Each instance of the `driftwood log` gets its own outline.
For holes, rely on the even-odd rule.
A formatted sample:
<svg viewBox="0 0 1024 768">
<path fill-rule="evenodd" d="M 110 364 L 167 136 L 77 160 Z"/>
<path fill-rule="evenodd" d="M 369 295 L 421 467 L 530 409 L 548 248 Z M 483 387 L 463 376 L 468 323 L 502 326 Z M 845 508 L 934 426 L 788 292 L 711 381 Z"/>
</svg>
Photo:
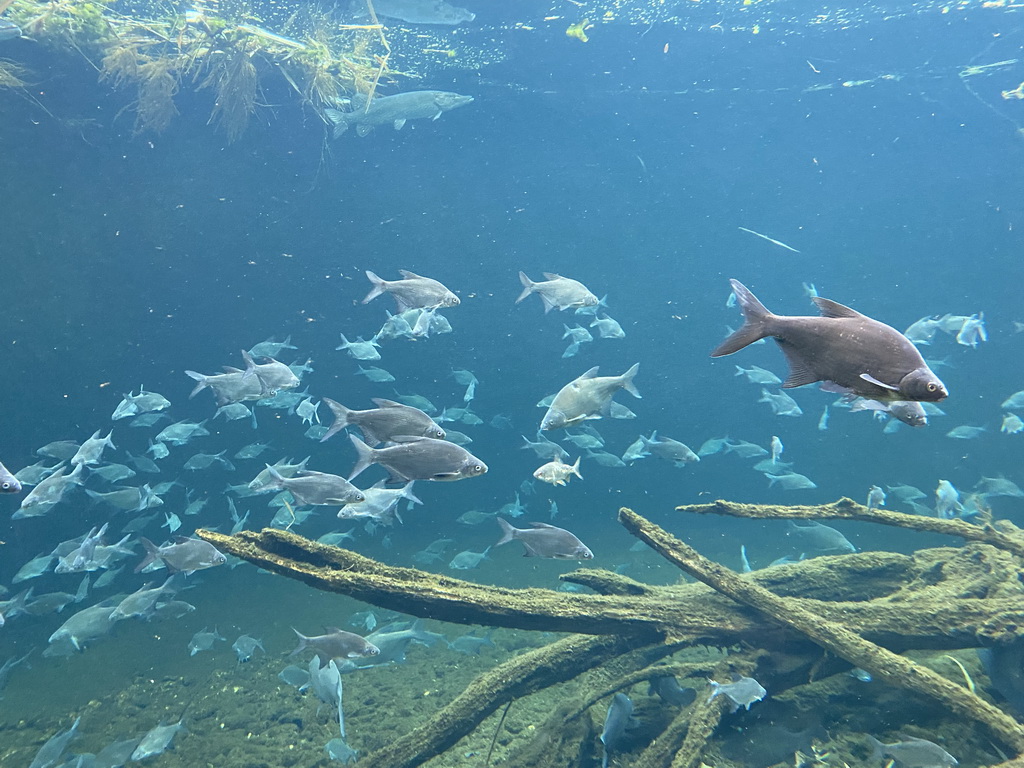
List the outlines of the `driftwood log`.
<svg viewBox="0 0 1024 768">
<path fill-rule="evenodd" d="M 573 633 L 565 638 L 496 666 L 421 726 L 360 761 L 371 768 L 410 768 L 446 751 L 507 702 L 582 675 L 593 688 L 579 700 L 562 706 L 537 733 L 547 733 L 546 756 L 529 764 L 551 766 L 582 758 L 578 740 L 593 738 L 593 724 L 580 718 L 605 696 L 660 674 L 711 674 L 707 668 L 659 662 L 682 648 L 699 645 L 760 649 L 748 663 L 749 673 L 770 674 L 773 693 L 806 683 L 822 663 L 822 648 L 851 664 L 871 671 L 878 679 L 939 700 L 948 712 L 983 726 L 1006 753 L 1024 755 L 1024 729 L 1012 717 L 963 688 L 899 654 L 909 650 L 950 650 L 1014 642 L 1024 634 L 1024 535 L 1010 524 L 980 526 L 871 509 L 843 499 L 821 507 L 783 507 L 719 502 L 678 508 L 681 512 L 784 519 L 853 519 L 957 536 L 965 545 L 919 550 L 912 555 L 872 552 L 817 558 L 740 575 L 714 563 L 630 509 L 620 510 L 619 521 L 634 535 L 702 583 L 656 587 L 605 571 L 584 568 L 561 577 L 589 588 L 597 594 L 491 587 L 414 569 L 389 566 L 344 549 L 327 546 L 275 528 L 229 536 L 205 530 L 197 534 L 226 552 L 319 589 L 345 594 L 380 607 L 456 623 Z M 635 762 L 645 768 L 694 768 L 721 718 L 721 699 L 697 701 L 672 719 Z M 1018 768 L 1023 758 L 1016 757 L 1006 767 Z"/>
</svg>

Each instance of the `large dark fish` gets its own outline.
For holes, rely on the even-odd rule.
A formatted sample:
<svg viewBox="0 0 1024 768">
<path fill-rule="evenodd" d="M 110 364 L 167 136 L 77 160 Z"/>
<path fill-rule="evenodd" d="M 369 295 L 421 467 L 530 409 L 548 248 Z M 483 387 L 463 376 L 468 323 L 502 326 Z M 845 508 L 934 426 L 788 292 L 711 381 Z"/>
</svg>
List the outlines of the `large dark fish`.
<svg viewBox="0 0 1024 768">
<path fill-rule="evenodd" d="M 18 493 L 22 491 L 22 485 L 18 479 L 0 462 L 0 493 Z"/>
<path fill-rule="evenodd" d="M 762 338 L 773 337 L 786 356 L 790 369 L 784 388 L 796 387 L 820 381 L 831 382 L 856 395 L 880 401 L 942 401 L 948 394 L 947 389 L 925 362 L 913 343 L 895 329 L 835 302 L 818 297 L 813 298 L 822 317 L 781 316 L 770 313 L 745 286 L 736 280 L 729 280 L 747 322 L 711 353 L 712 358 L 729 355 Z"/>
</svg>

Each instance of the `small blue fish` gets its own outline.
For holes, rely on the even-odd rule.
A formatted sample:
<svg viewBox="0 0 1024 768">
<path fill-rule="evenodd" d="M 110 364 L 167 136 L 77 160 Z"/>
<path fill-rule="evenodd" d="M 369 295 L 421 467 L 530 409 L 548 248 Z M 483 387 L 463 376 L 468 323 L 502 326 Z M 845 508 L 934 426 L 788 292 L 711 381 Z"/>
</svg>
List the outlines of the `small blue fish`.
<svg viewBox="0 0 1024 768">
<path fill-rule="evenodd" d="M 730 711 L 735 712 L 741 705 L 749 711 L 750 705 L 763 699 L 767 693 L 766 689 L 753 678 L 735 676 L 734 682 L 726 684 L 721 684 L 712 680 L 708 680 L 712 688 L 712 692 L 708 699 L 709 702 L 719 695 L 724 695 L 730 700 L 732 705 Z"/>
</svg>

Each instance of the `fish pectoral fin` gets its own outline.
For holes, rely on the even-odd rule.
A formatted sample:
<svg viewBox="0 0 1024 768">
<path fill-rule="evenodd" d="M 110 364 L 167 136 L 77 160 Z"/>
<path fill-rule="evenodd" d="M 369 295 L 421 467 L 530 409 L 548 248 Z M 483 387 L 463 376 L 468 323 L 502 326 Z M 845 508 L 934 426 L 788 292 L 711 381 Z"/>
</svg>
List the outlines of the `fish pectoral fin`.
<svg viewBox="0 0 1024 768">
<path fill-rule="evenodd" d="M 430 119 L 435 120 L 436 120 L 442 115 L 443 111 L 439 109 L 437 113 Z"/>
<path fill-rule="evenodd" d="M 439 473 L 436 473 L 430 477 L 433 480 L 443 481 L 457 479 L 461 476 L 457 473 L 453 472 L 443 472 Z"/>
<path fill-rule="evenodd" d="M 403 119 L 396 119 L 394 122 L 394 129 L 397 131 L 402 129 L 406 122 L 406 119 L 402 118 Z"/>
<path fill-rule="evenodd" d="M 891 391 L 899 391 L 898 387 L 887 384 L 866 373 L 860 374 L 860 378 L 872 384 Z"/>
<path fill-rule="evenodd" d="M 804 359 L 794 349 L 787 347 L 782 347 L 785 356 L 789 365 L 789 374 L 783 383 L 781 388 L 793 388 L 816 382 L 821 378 L 812 370 Z"/>
</svg>

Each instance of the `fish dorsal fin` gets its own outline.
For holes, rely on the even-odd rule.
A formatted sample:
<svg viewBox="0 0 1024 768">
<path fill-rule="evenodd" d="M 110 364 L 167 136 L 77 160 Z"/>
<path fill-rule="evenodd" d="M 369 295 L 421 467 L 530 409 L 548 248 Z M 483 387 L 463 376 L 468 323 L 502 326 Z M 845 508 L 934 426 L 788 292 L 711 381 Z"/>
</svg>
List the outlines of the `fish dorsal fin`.
<svg viewBox="0 0 1024 768">
<path fill-rule="evenodd" d="M 596 377 L 599 370 L 599 366 L 595 366 L 590 369 L 577 378 L 580 379 L 591 379 Z"/>
<path fill-rule="evenodd" d="M 822 317 L 831 318 L 862 318 L 864 315 L 846 306 L 830 300 L 815 296 L 812 300 L 817 306 Z"/>
<path fill-rule="evenodd" d="M 890 391 L 899 391 L 898 387 L 887 384 L 866 373 L 860 374 L 860 378 L 870 383 Z"/>
<path fill-rule="evenodd" d="M 403 118 L 404 119 L 398 119 L 394 121 L 394 129 L 397 131 L 401 130 L 404 126 L 407 120 Z"/>
<path fill-rule="evenodd" d="M 562 276 L 556 273 L 551 273 L 545 272 L 542 273 L 547 280 L 557 280 L 562 279 Z"/>
<path fill-rule="evenodd" d="M 373 398 L 372 402 L 380 408 L 385 408 L 404 407 L 401 403 L 391 400 L 383 398 Z"/>
<path fill-rule="evenodd" d="M 326 633 L 329 634 L 347 632 L 336 626 L 325 626 L 324 628 Z"/>
<path fill-rule="evenodd" d="M 404 279 L 425 279 L 419 275 L 408 270 L 399 270 L 399 272 Z"/>
<path fill-rule="evenodd" d="M 243 370 L 233 366 L 221 366 L 225 373 L 244 373 Z"/>
<path fill-rule="evenodd" d="M 431 439 L 421 436 L 399 435 L 389 436 L 388 441 L 392 443 L 414 443 Z"/>
<path fill-rule="evenodd" d="M 530 525 L 535 529 L 555 529 L 555 526 L 546 523 L 540 522 L 530 522 Z"/>
<path fill-rule="evenodd" d="M 787 346 L 782 347 L 790 369 L 789 374 L 783 383 L 781 388 L 793 388 L 816 382 L 820 380 L 820 376 L 815 373 L 808 365 L 802 356 L 795 350 Z"/>
</svg>

